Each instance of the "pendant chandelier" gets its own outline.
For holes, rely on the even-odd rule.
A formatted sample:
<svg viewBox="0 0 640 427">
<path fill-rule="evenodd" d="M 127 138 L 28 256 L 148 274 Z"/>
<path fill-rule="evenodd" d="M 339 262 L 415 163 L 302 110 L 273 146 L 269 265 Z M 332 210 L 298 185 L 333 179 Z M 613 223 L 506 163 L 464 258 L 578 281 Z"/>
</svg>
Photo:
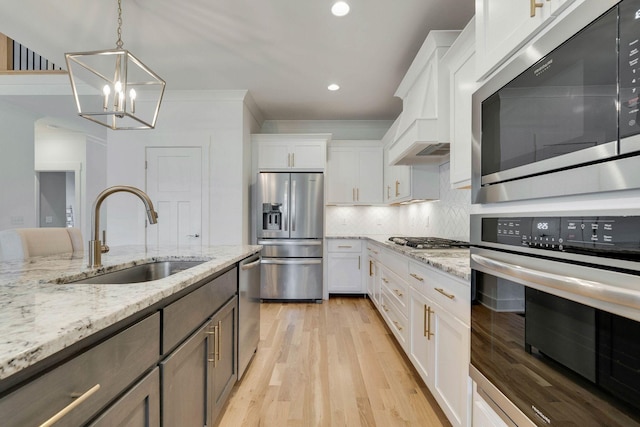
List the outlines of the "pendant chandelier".
<svg viewBox="0 0 640 427">
<path fill-rule="evenodd" d="M 121 35 L 122 19 L 122 9 L 121 0 L 118 0 L 118 19 L 116 49 L 86 52 L 66 53 L 65 56 L 73 93 L 80 116 L 115 130 L 120 129 L 154 129 L 166 82 L 123 47 Z"/>
</svg>

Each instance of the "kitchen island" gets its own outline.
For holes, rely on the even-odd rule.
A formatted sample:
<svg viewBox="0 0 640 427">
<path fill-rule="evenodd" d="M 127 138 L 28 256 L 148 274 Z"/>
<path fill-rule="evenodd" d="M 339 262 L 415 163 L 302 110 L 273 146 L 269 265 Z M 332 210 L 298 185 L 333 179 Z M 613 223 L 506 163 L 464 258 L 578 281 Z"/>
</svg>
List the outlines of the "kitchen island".
<svg viewBox="0 0 640 427">
<path fill-rule="evenodd" d="M 206 288 L 214 289 L 213 283 L 222 277 L 225 289 L 237 286 L 235 265 L 240 261 L 260 251 L 261 246 L 213 246 L 200 249 L 154 250 L 139 246 L 113 248 L 103 259 L 104 266 L 98 269 L 89 269 L 86 257 L 69 254 L 33 258 L 23 261 L 6 261 L 0 263 L 0 393 L 4 395 L 41 374 L 66 363 L 77 355 L 102 344 L 135 323 L 158 323 L 147 319 L 158 318 L 158 311 L 179 299 L 199 291 L 204 297 Z M 152 262 L 173 260 L 190 261 L 203 261 L 199 265 L 158 280 L 129 284 L 97 284 L 67 283 L 105 273 Z M 167 353 L 175 348 L 160 349 L 154 344 L 151 350 L 157 360 L 161 351 Z M 205 296 L 214 295 L 215 289 Z M 71 373 L 82 376 L 83 372 Z"/>
</svg>

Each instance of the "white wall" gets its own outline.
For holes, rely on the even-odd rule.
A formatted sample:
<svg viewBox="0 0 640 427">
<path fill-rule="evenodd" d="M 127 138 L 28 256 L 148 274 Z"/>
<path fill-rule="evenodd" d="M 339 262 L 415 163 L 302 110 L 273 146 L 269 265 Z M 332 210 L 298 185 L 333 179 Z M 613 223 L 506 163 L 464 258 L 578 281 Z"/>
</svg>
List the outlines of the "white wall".
<svg viewBox="0 0 640 427">
<path fill-rule="evenodd" d="M 33 227 L 37 226 L 36 213 L 36 207 L 34 161 L 34 123 L 37 118 L 34 114 L 19 108 L 0 99 L 0 230 L 14 228 Z"/>
<path fill-rule="evenodd" d="M 239 244 L 248 243 L 248 191 L 249 185 L 247 168 L 251 161 L 249 146 L 245 137 L 246 130 L 257 126 L 249 119 L 245 122 L 245 91 L 168 91 L 165 95 L 160 111 L 156 128 L 148 131 L 118 131 L 109 133 L 107 147 L 107 165 L 108 185 L 132 185 L 145 190 L 145 147 L 201 146 L 209 160 L 203 167 L 203 175 L 210 188 L 203 199 L 203 244 Z M 108 240 L 111 245 L 140 244 L 145 243 L 145 211 L 142 203 L 127 194 L 115 194 L 107 199 Z"/>
</svg>

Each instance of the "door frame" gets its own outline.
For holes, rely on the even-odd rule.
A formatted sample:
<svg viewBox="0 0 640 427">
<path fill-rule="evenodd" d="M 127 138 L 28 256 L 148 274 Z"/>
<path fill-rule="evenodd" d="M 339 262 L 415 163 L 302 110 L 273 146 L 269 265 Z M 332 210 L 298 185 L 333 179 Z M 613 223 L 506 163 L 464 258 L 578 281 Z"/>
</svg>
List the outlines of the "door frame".
<svg viewBox="0 0 640 427">
<path fill-rule="evenodd" d="M 39 227 L 40 203 L 40 172 L 74 172 L 75 197 L 77 210 L 74 214 L 76 219 L 74 227 L 82 231 L 84 226 L 84 202 L 83 193 L 81 172 L 82 172 L 82 162 L 39 162 L 34 169 L 35 203 L 36 226 Z"/>
</svg>

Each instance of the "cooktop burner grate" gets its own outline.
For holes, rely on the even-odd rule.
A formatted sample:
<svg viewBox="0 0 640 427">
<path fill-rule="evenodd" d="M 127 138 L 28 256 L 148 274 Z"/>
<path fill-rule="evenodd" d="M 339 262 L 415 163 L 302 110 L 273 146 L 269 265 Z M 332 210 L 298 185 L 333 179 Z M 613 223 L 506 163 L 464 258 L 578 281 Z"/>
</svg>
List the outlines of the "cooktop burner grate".
<svg viewBox="0 0 640 427">
<path fill-rule="evenodd" d="M 389 240 L 396 244 L 410 247 L 418 249 L 442 249 L 465 248 L 469 248 L 469 243 L 467 242 L 443 238 L 433 237 L 390 237 Z"/>
</svg>

